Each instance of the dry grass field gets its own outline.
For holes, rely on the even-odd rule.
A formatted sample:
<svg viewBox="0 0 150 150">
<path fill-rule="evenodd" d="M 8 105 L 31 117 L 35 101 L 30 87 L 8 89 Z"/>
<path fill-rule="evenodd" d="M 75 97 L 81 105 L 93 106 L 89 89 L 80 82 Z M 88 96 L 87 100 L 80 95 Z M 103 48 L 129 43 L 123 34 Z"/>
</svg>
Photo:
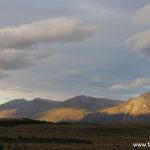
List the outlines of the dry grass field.
<svg viewBox="0 0 150 150">
<path fill-rule="evenodd" d="M 70 124 L 72 123 L 60 123 L 56 124 L 41 122 L 33 122 L 28 120 L 26 121 L 10 121 L 0 121 L 0 150 L 130 150 L 134 149 L 132 145 L 133 142 L 146 142 L 150 141 L 150 124 L 146 123 L 144 124 L 140 123 L 136 123 L 126 124 L 128 123 L 120 124 L 96 124 L 76 123 Z"/>
</svg>

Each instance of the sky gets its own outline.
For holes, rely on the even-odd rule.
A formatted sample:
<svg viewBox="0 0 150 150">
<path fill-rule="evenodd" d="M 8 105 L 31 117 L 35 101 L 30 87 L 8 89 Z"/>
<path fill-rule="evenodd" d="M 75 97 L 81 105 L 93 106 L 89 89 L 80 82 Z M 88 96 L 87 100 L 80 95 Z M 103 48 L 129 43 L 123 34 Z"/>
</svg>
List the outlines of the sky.
<svg viewBox="0 0 150 150">
<path fill-rule="evenodd" d="M 64 100 L 77 95 L 83 95 L 125 100 L 138 95 L 144 92 L 150 91 L 150 14 L 150 0 L 72 0 L 31 0 L 0 0 L 0 88 L 0 104 L 9 100 L 19 98 L 31 99 L 38 97 L 56 100 Z"/>
</svg>

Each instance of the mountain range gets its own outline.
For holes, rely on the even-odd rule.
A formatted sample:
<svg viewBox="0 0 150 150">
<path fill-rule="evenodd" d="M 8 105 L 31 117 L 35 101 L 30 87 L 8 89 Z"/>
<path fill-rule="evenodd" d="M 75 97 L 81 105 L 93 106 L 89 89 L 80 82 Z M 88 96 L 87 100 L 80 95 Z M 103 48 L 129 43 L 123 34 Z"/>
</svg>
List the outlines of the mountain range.
<svg viewBox="0 0 150 150">
<path fill-rule="evenodd" d="M 90 113 L 99 109 L 102 109 L 113 106 L 122 102 L 118 100 L 112 100 L 108 99 L 100 98 L 89 97 L 81 95 L 82 96 L 77 96 L 67 100 L 63 101 L 55 101 L 46 99 L 36 98 L 30 101 L 23 99 L 16 99 L 0 105 L 0 118 L 28 118 L 32 119 L 43 120 L 52 122 L 67 121 L 77 121 L 81 119 L 86 115 Z"/>
<path fill-rule="evenodd" d="M 119 104 L 115 106 L 103 109 L 100 109 L 87 115 L 82 118 L 82 121 L 87 122 L 123 122 L 149 122 L 150 120 L 150 92 L 146 93 L 145 93 L 135 98 L 130 99 Z"/>
<path fill-rule="evenodd" d="M 39 120 L 53 122 L 69 121 L 74 122 L 88 122 L 92 123 L 103 122 L 133 122 L 150 121 L 150 92 L 148 92 L 134 98 L 132 98 L 126 101 L 114 100 L 109 99 L 101 98 L 88 97 L 83 95 L 74 97 L 64 101 L 57 101 L 45 99 L 37 98 L 34 99 L 29 101 L 24 99 L 16 99 L 0 105 L 0 118 L 26 118 Z"/>
</svg>

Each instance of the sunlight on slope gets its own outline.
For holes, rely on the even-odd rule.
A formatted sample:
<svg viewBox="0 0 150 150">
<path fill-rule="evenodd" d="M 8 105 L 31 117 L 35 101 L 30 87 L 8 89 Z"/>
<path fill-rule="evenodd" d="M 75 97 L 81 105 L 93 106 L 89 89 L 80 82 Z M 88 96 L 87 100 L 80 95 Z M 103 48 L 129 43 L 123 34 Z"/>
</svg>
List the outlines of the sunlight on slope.
<svg viewBox="0 0 150 150">
<path fill-rule="evenodd" d="M 121 104 L 120 105 L 105 109 L 97 111 L 99 112 L 109 114 L 128 114 L 136 116 L 137 115 L 149 114 L 150 112 L 150 100 L 147 98 L 143 96 L 138 97 L 133 99 L 128 100 L 128 101 Z"/>
<path fill-rule="evenodd" d="M 68 120 L 73 120 L 75 121 L 80 120 L 83 116 L 87 114 L 87 110 L 83 109 L 67 108 L 57 108 L 52 110 L 47 112 L 37 119 L 53 122 L 56 122 Z"/>
<path fill-rule="evenodd" d="M 14 117 L 14 115 L 13 115 L 16 111 L 18 109 L 10 109 L 6 110 L 0 111 L 0 118 L 7 118 Z"/>
</svg>

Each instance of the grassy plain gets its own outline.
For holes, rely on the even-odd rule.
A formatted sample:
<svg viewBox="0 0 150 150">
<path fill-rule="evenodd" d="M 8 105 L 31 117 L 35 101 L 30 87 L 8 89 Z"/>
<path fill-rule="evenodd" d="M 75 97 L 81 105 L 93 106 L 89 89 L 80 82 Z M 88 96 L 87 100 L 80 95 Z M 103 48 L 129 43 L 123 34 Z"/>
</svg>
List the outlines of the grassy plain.
<svg viewBox="0 0 150 150">
<path fill-rule="evenodd" d="M 0 121 L 0 150 L 130 150 L 134 149 L 132 145 L 133 142 L 146 142 L 150 141 L 150 123 L 125 123 L 103 124 L 98 124 L 76 123 L 60 123 L 56 124 L 43 122 L 33 122 L 29 120 L 21 121 L 10 121 Z"/>
</svg>

